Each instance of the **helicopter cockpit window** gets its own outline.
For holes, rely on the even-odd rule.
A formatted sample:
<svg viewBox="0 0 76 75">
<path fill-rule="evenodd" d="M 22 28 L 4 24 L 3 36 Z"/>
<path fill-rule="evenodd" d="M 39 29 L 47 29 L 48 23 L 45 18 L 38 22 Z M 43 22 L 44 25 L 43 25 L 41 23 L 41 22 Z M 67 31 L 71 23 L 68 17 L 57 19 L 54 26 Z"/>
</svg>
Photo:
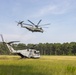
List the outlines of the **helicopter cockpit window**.
<svg viewBox="0 0 76 75">
<path fill-rule="evenodd" d="M 34 53 L 39 55 L 41 53 L 38 51 L 34 51 Z"/>
<path fill-rule="evenodd" d="M 36 53 L 36 51 L 33 52 Z"/>
<path fill-rule="evenodd" d="M 26 50 L 29 51 L 29 49 Z"/>
<path fill-rule="evenodd" d="M 42 29 L 41 27 L 40 29 Z"/>
</svg>

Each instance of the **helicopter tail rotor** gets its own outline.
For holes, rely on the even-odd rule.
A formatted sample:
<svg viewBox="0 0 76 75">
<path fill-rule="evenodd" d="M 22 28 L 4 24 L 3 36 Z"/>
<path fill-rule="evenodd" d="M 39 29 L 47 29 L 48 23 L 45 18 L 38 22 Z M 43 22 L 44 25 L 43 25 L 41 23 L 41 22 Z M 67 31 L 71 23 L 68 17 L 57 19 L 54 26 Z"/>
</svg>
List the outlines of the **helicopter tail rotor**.
<svg viewBox="0 0 76 75">
<path fill-rule="evenodd" d="M 22 25 L 24 21 L 21 21 L 17 22 L 16 20 L 17 26 L 20 25 Z"/>
</svg>

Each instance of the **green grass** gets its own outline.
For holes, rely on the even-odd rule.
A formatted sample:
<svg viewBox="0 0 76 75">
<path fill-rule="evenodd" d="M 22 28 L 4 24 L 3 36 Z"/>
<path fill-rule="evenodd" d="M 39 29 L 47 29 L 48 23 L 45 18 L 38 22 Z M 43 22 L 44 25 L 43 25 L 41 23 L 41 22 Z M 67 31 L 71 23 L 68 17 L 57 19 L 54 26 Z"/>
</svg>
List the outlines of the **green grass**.
<svg viewBox="0 0 76 75">
<path fill-rule="evenodd" d="M 12 56 L 2 55 L 4 56 L 0 56 L 0 75 L 76 75 L 76 56 L 41 56 L 41 58 L 39 59 L 20 59 L 20 57 L 16 56 Z"/>
</svg>

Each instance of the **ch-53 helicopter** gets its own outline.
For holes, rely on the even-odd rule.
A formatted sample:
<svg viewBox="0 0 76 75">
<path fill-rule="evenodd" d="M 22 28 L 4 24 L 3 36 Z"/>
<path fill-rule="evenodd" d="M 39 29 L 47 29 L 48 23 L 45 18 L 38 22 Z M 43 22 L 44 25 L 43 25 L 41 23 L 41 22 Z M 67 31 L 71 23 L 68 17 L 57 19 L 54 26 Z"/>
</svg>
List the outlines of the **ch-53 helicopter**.
<svg viewBox="0 0 76 75">
<path fill-rule="evenodd" d="M 14 50 L 13 46 L 12 48 L 12 43 L 16 42 L 20 42 L 19 41 L 15 41 L 5 42 L 3 37 L 1 33 L 0 35 L 4 46 L 5 44 L 8 48 L 10 52 L 10 53 L 19 55 L 21 58 L 40 58 L 40 51 L 39 51 L 35 49 L 30 49 L 18 50 Z"/>
<path fill-rule="evenodd" d="M 42 32 L 43 34 L 44 31 L 42 27 L 40 26 L 51 25 L 49 24 L 39 25 L 42 20 L 38 20 L 40 21 L 36 24 L 35 24 L 29 20 L 28 21 L 32 24 L 27 24 L 23 22 L 25 21 L 18 21 L 20 22 L 15 21 L 19 24 L 16 25 L 21 25 L 22 28 L 25 28 L 32 32 Z M 47 28 L 46 26 L 45 28 Z M 24 25 L 25 25 L 25 26 L 24 27 Z"/>
</svg>

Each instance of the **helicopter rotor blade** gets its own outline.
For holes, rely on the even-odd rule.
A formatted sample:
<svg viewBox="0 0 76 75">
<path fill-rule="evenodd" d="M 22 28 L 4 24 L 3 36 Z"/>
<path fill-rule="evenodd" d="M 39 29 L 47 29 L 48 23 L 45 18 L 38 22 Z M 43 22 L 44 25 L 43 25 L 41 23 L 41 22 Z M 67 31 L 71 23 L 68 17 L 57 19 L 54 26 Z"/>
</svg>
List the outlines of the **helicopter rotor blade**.
<svg viewBox="0 0 76 75">
<path fill-rule="evenodd" d="M 10 44 L 16 42 L 21 42 L 19 41 L 12 41 L 7 43 Z"/>
<path fill-rule="evenodd" d="M 33 26 L 34 25 L 23 23 L 25 25 Z"/>
<path fill-rule="evenodd" d="M 20 21 L 20 19 L 18 23 L 18 21 L 14 21 L 17 23 L 17 27 L 19 25 Z"/>
<path fill-rule="evenodd" d="M 38 24 L 36 25 L 39 25 L 42 20 L 39 20 Z"/>
<path fill-rule="evenodd" d="M 2 41 L 3 43 L 4 41 L 4 39 L 2 34 L 0 34 Z"/>
<path fill-rule="evenodd" d="M 17 27 L 19 25 L 17 21 L 14 21 L 17 23 Z"/>
<path fill-rule="evenodd" d="M 50 24 L 49 22 L 48 24 L 39 25 L 42 26 L 50 25 Z"/>
<path fill-rule="evenodd" d="M 2 42 L 5 48 L 5 43 L 7 42 L 5 42 L 2 34 L 0 34 L 2 41 Z"/>
<path fill-rule="evenodd" d="M 45 28 L 50 28 L 48 27 L 42 27 Z"/>
<path fill-rule="evenodd" d="M 36 25 L 34 23 L 29 20 L 28 20 L 31 24 Z"/>
<path fill-rule="evenodd" d="M 19 23 L 17 21 L 14 22 Z"/>
</svg>

